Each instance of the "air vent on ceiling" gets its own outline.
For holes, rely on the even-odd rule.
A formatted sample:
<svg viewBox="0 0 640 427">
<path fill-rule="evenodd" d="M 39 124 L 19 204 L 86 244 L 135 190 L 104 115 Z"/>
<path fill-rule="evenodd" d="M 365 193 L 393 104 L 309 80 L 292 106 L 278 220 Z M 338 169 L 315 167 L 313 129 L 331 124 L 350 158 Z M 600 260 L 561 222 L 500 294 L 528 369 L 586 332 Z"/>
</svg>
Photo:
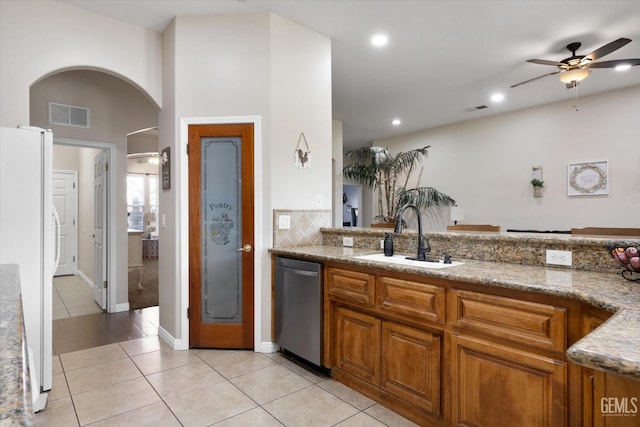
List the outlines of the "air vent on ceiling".
<svg viewBox="0 0 640 427">
<path fill-rule="evenodd" d="M 90 109 L 85 107 L 81 107 L 57 103 L 53 102 L 49 102 L 49 123 L 52 124 L 89 128 Z"/>
<path fill-rule="evenodd" d="M 464 109 L 465 112 L 472 112 L 488 108 L 489 107 L 485 105 L 482 105 L 474 107 Z"/>
</svg>

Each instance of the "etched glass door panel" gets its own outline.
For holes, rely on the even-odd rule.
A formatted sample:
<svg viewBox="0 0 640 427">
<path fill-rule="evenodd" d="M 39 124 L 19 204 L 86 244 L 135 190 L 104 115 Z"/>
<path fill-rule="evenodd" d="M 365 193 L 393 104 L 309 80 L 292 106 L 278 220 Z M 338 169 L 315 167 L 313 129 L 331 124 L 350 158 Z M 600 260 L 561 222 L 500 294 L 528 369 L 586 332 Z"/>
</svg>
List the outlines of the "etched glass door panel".
<svg viewBox="0 0 640 427">
<path fill-rule="evenodd" d="M 237 249 L 242 247 L 242 226 L 241 147 L 241 137 L 222 137 L 216 138 L 206 137 L 201 139 L 201 214 L 202 247 L 201 292 L 201 323 L 242 323 L 242 252 Z"/>
</svg>

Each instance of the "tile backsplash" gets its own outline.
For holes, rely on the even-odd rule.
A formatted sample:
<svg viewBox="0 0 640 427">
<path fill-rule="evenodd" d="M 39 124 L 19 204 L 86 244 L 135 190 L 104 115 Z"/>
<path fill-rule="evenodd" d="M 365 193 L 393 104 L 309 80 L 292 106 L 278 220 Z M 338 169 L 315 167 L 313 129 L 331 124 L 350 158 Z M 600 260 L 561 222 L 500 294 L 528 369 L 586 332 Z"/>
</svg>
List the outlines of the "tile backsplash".
<svg viewBox="0 0 640 427">
<path fill-rule="evenodd" d="M 273 247 L 289 247 L 309 245 L 317 245 L 322 244 L 322 235 L 319 228 L 330 227 L 331 225 L 332 215 L 331 210 L 294 210 L 278 209 L 273 211 Z M 288 228 L 281 228 L 282 225 L 288 224 Z"/>
</svg>

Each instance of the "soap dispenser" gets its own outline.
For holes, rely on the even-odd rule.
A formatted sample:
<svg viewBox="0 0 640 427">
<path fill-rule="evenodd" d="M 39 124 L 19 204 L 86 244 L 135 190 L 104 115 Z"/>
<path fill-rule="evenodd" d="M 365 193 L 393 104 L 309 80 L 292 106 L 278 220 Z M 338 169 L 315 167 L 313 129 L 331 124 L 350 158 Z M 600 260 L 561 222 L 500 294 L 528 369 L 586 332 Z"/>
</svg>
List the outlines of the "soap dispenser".
<svg viewBox="0 0 640 427">
<path fill-rule="evenodd" d="M 384 255 L 388 257 L 394 256 L 393 255 L 393 241 L 392 237 L 390 233 L 385 233 L 384 244 Z"/>
</svg>

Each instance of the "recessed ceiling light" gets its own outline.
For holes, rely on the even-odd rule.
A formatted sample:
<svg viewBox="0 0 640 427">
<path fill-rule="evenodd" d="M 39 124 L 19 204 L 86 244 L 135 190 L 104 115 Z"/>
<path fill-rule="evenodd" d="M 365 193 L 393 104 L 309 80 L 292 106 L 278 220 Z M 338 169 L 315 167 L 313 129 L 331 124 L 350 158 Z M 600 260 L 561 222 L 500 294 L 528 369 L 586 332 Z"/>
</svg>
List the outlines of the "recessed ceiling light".
<svg viewBox="0 0 640 427">
<path fill-rule="evenodd" d="M 492 102 L 497 102 L 495 103 L 502 102 L 504 99 L 504 95 L 501 93 L 493 93 L 490 98 Z"/>
<path fill-rule="evenodd" d="M 401 120 L 399 119 L 395 119 L 393 120 L 392 121 L 392 125 L 397 126 L 401 124 Z"/>
<path fill-rule="evenodd" d="M 625 71 L 631 68 L 631 65 L 629 64 L 619 64 L 621 65 L 617 65 L 615 68 L 616 71 Z"/>
<path fill-rule="evenodd" d="M 374 46 L 379 47 L 386 45 L 388 42 L 388 38 L 386 35 L 382 34 L 376 34 L 371 38 L 371 42 Z"/>
</svg>

